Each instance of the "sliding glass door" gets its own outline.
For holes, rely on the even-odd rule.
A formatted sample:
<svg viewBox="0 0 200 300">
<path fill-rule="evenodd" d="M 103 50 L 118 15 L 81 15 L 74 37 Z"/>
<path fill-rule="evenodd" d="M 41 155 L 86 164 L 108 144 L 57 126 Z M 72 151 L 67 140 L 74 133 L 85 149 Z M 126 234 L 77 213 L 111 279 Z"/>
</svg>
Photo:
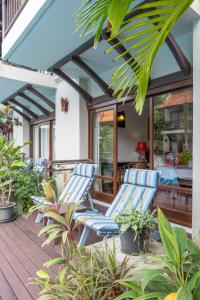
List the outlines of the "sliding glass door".
<svg viewBox="0 0 200 300">
<path fill-rule="evenodd" d="M 117 189 L 116 184 L 116 153 L 117 149 L 116 138 L 116 106 L 113 106 L 106 109 L 98 109 L 90 112 L 90 128 L 91 132 L 90 155 L 91 158 L 97 166 L 97 175 L 93 187 L 94 191 L 93 192 L 98 199 L 103 199 L 107 201 L 112 201 Z"/>
</svg>

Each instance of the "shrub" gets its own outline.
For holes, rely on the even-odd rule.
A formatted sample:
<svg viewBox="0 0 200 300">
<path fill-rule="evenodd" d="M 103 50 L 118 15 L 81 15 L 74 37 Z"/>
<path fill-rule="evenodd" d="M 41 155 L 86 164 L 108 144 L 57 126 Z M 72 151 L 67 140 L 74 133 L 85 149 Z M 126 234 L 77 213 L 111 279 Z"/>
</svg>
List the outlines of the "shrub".
<svg viewBox="0 0 200 300">
<path fill-rule="evenodd" d="M 21 171 L 16 171 L 14 176 L 13 187 L 14 196 L 17 198 L 19 206 L 22 210 L 23 212 L 27 212 L 32 205 L 33 205 L 33 200 L 32 202 L 31 196 L 36 195 L 42 195 L 41 180 L 42 182 L 43 177 L 41 173 L 30 170 L 26 171 L 20 170 Z"/>
</svg>

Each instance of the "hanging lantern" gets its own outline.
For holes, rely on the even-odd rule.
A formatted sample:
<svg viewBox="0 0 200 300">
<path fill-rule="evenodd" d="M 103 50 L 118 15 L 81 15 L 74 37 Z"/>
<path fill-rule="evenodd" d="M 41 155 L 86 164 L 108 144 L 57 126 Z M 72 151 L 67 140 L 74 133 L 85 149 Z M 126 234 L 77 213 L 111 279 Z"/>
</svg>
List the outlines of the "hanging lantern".
<svg viewBox="0 0 200 300">
<path fill-rule="evenodd" d="M 118 111 L 117 118 L 118 127 L 123 128 L 125 128 L 125 112 L 123 111 L 119 112 Z"/>
</svg>

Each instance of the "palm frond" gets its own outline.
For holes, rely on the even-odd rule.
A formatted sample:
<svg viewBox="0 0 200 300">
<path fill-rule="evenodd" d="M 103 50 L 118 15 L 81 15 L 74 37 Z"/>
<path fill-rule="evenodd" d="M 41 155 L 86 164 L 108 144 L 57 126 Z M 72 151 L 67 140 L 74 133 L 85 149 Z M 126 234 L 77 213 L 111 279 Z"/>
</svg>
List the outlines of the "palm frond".
<svg viewBox="0 0 200 300">
<path fill-rule="evenodd" d="M 137 112 L 141 114 L 144 106 L 152 65 L 156 55 L 174 26 L 180 17 L 187 9 L 191 5 L 194 0 L 146 0 L 138 5 L 138 0 L 93 0 L 95 1 L 85 0 L 77 16 L 78 30 L 83 29 L 83 35 L 91 31 L 95 33 L 95 47 L 100 39 L 103 29 L 108 27 L 109 35 L 108 42 L 118 35 L 120 42 L 112 46 L 106 52 L 113 51 L 120 43 L 126 45 L 127 51 L 115 57 L 117 61 L 123 61 L 123 57 L 129 52 L 133 56 L 130 60 L 121 63 L 120 67 L 114 72 L 111 87 L 114 88 L 114 94 L 119 98 L 126 96 L 137 85 L 137 89 L 135 99 L 135 107 Z"/>
</svg>

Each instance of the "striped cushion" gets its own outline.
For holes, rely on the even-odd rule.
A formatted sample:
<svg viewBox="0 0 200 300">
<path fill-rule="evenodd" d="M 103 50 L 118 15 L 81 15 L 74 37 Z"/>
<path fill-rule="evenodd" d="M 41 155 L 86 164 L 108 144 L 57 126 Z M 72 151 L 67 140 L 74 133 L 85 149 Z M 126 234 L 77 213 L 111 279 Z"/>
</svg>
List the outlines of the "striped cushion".
<svg viewBox="0 0 200 300">
<path fill-rule="evenodd" d="M 80 164 L 76 164 L 74 170 L 74 175 L 77 175 L 87 177 L 94 177 L 96 169 L 96 166 L 94 164 L 90 164 L 78 163 Z"/>
<path fill-rule="evenodd" d="M 143 210 L 148 210 L 155 194 L 156 190 L 156 189 L 151 188 L 147 188 L 140 186 L 133 186 L 129 184 L 123 184 L 120 189 L 114 201 L 108 210 L 106 214 L 107 217 L 110 217 L 114 219 L 117 215 L 123 211 L 128 210 L 133 208 Z"/>
<path fill-rule="evenodd" d="M 75 213 L 75 220 L 79 222 L 83 223 L 90 228 L 100 233 L 105 234 L 110 234 L 108 233 L 117 234 L 119 231 L 118 226 L 112 218 L 105 216 L 104 216 L 100 214 L 96 214 L 91 212 L 87 212 L 85 213 Z"/>
<path fill-rule="evenodd" d="M 63 201 L 63 203 L 69 202 L 73 202 L 75 203 L 81 200 L 85 195 L 91 182 L 91 178 L 89 177 L 85 177 L 74 175 L 70 178 L 70 179 L 65 188 L 59 197 L 58 202 Z"/>
<path fill-rule="evenodd" d="M 135 185 L 144 186 L 155 188 L 157 188 L 159 173 L 158 171 L 154 170 L 148 170 L 134 169 L 133 169 L 126 170 L 126 171 L 124 179 L 124 183 Z"/>
</svg>

